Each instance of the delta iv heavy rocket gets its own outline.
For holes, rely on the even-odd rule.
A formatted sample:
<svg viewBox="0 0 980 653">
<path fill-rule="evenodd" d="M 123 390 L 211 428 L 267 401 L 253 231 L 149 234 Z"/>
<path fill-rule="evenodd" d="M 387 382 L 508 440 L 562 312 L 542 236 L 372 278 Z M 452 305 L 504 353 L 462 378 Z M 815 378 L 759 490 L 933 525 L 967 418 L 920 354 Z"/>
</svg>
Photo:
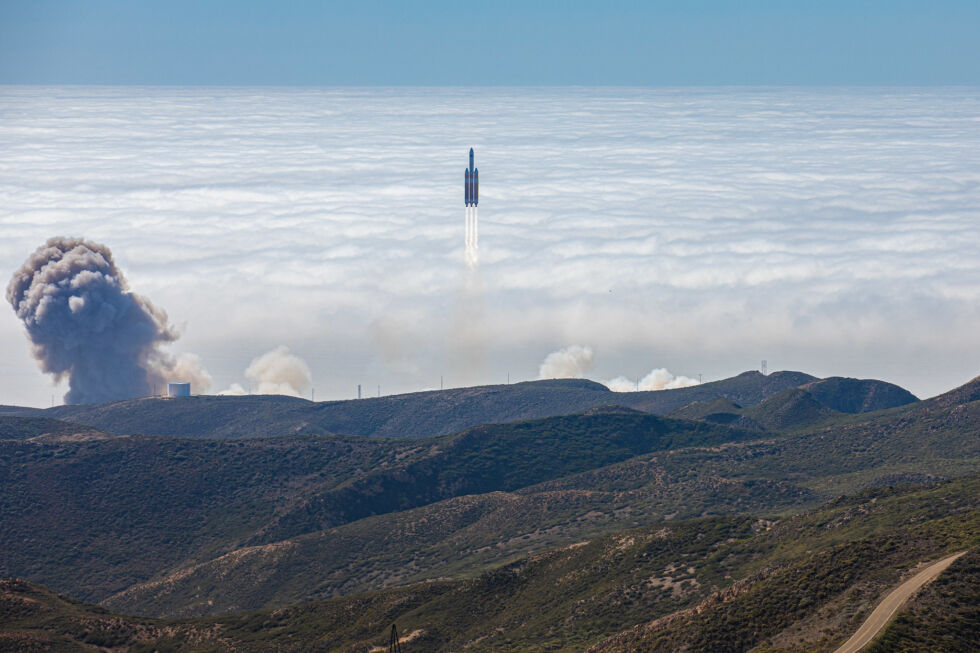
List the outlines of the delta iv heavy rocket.
<svg viewBox="0 0 980 653">
<path fill-rule="evenodd" d="M 474 166 L 474 152 L 472 147 L 469 152 L 469 167 L 465 170 L 464 177 L 465 229 L 465 260 L 471 269 L 476 267 L 478 262 L 478 213 L 479 184 L 478 171 Z"/>
<path fill-rule="evenodd" d="M 469 168 L 465 170 L 464 179 L 464 196 L 465 206 L 478 206 L 479 187 L 478 170 L 474 166 L 474 150 L 470 147 L 469 154 Z"/>
</svg>

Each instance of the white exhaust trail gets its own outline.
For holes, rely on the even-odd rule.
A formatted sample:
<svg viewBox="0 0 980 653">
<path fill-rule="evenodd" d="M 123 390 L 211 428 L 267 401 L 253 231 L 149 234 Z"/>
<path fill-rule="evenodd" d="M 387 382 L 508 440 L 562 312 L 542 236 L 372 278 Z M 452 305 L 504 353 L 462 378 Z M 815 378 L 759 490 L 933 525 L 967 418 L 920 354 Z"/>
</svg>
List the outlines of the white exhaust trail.
<svg viewBox="0 0 980 653">
<path fill-rule="evenodd" d="M 465 258 L 467 265 L 471 268 L 475 268 L 478 263 L 478 210 L 476 206 L 467 206 L 465 217 L 465 233 L 464 237 L 465 253 Z"/>
</svg>

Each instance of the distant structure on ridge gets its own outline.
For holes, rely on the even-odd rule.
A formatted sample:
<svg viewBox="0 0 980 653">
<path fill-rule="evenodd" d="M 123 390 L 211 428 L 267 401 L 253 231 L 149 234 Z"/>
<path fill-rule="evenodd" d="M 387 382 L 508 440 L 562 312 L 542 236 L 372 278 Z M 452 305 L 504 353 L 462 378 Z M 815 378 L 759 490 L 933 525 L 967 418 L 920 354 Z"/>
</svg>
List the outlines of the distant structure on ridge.
<svg viewBox="0 0 980 653">
<path fill-rule="evenodd" d="M 466 208 L 465 219 L 465 256 L 467 264 L 472 268 L 478 264 L 478 214 L 477 210 L 479 195 L 479 183 L 478 170 L 474 165 L 474 150 L 470 147 L 469 154 L 469 166 L 464 172 L 464 203 Z"/>
<path fill-rule="evenodd" d="M 182 382 L 170 382 L 168 385 L 168 397 L 190 397 L 190 383 Z"/>
</svg>

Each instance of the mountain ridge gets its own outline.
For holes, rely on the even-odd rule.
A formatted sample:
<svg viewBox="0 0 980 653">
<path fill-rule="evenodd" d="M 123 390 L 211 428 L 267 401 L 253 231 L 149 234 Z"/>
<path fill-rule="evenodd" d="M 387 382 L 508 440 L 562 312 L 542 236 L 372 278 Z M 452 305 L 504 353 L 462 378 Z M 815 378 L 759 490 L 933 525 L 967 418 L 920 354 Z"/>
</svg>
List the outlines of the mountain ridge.
<svg viewBox="0 0 980 653">
<path fill-rule="evenodd" d="M 584 379 L 559 379 L 430 391 L 355 400 L 320 402 L 275 395 L 221 396 L 194 396 L 187 398 L 144 398 L 97 404 L 62 406 L 44 409 L 0 408 L 0 413 L 53 418 L 86 425 L 111 434 L 140 434 L 190 437 L 237 438 L 306 433 L 331 433 L 377 437 L 426 437 L 446 435 L 484 424 L 513 422 L 578 413 L 598 406 L 615 405 L 656 414 L 667 414 L 693 402 L 724 398 L 746 408 L 785 390 L 810 384 L 829 401 L 870 411 L 916 401 L 915 397 L 899 387 L 880 381 L 836 378 L 827 384 L 804 372 L 778 371 L 765 376 L 752 370 L 730 378 L 678 389 L 614 393 L 604 385 Z"/>
</svg>

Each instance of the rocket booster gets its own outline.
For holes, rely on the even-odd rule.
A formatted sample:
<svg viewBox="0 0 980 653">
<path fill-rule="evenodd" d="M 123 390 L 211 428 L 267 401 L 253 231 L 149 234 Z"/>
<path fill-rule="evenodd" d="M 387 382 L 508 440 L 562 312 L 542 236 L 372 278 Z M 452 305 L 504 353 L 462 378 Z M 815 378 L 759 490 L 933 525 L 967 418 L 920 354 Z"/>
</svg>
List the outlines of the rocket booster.
<svg viewBox="0 0 980 653">
<path fill-rule="evenodd" d="M 469 156 L 469 166 L 464 173 L 464 200 L 465 206 L 477 206 L 478 202 L 479 188 L 478 169 L 474 167 L 474 150 L 470 147 Z"/>
</svg>

